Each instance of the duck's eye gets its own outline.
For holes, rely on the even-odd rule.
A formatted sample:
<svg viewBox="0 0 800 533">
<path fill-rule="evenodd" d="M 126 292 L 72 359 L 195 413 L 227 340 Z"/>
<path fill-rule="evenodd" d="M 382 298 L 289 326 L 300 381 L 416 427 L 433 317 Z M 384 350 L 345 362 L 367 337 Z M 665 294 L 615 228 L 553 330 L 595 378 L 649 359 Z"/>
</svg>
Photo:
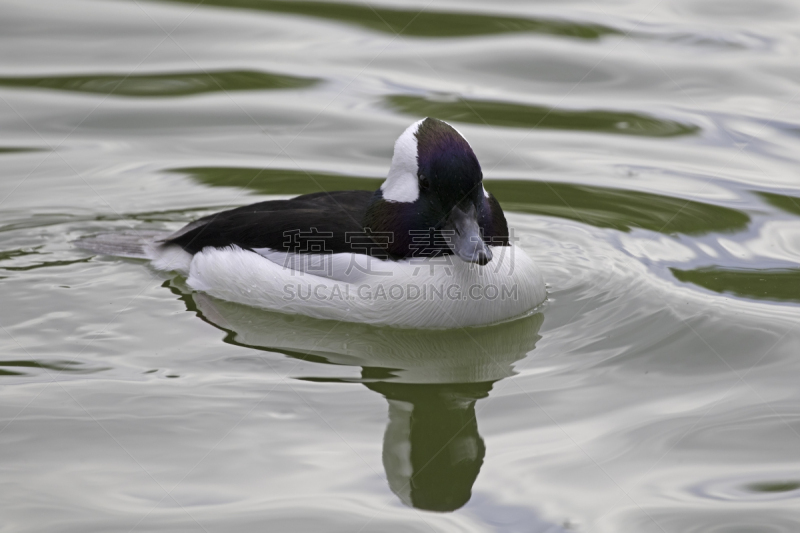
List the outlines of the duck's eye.
<svg viewBox="0 0 800 533">
<path fill-rule="evenodd" d="M 424 175 L 419 173 L 418 177 L 420 190 L 426 190 L 429 188 L 430 184 L 428 178 Z"/>
</svg>

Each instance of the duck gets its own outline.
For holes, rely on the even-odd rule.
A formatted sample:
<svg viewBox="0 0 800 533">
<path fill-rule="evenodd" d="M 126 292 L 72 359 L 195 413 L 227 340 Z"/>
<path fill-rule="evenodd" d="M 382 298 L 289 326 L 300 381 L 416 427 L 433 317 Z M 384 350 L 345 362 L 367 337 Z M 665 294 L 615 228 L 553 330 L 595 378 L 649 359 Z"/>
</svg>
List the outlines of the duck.
<svg viewBox="0 0 800 533">
<path fill-rule="evenodd" d="M 466 138 L 448 123 L 429 116 L 412 124 L 397 139 L 387 177 L 377 191 L 354 190 L 310 193 L 289 199 L 264 201 L 204 216 L 171 233 L 103 234 L 82 240 L 81 247 L 98 253 L 147 259 L 156 270 L 183 273 L 190 288 L 220 299 L 279 312 L 316 318 L 405 328 L 448 329 L 493 324 L 528 315 L 546 299 L 546 286 L 538 266 L 512 238 L 505 215 L 497 199 L 484 189 L 481 165 Z"/>
</svg>

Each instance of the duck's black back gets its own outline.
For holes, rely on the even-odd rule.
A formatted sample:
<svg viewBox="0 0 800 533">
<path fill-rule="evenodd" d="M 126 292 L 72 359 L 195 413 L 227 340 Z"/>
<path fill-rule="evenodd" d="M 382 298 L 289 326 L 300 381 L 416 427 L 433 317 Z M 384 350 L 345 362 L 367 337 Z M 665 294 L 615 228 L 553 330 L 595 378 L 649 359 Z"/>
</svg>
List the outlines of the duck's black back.
<svg viewBox="0 0 800 533">
<path fill-rule="evenodd" d="M 210 215 L 191 223 L 163 241 L 168 244 L 177 244 L 192 255 L 207 247 L 220 248 L 235 245 L 245 249 L 255 249 L 268 248 L 273 250 L 300 253 L 362 253 L 377 256 L 384 256 L 385 252 L 369 239 L 364 237 L 362 222 L 368 205 L 375 193 L 369 191 L 337 191 L 307 194 L 288 200 L 277 200 L 261 202 Z"/>
</svg>

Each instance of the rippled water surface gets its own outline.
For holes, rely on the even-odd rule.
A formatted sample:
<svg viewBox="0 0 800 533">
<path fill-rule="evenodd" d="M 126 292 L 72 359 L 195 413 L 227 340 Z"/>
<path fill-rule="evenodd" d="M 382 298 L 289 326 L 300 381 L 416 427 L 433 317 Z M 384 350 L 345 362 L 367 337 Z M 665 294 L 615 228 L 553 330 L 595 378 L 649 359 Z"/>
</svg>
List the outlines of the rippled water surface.
<svg viewBox="0 0 800 533">
<path fill-rule="evenodd" d="M 0 4 L 0 412 L 2 524 L 8 531 L 416 531 L 764 533 L 800 531 L 800 6 L 791 0 L 541 1 L 310 2 L 275 0 L 2 0 Z M 376 188 L 388 169 L 394 139 L 423 115 L 449 120 L 469 139 L 483 166 L 487 189 L 498 197 L 525 250 L 542 266 L 549 300 L 531 317 L 491 327 L 421 332 L 330 322 L 264 312 L 210 298 L 187 288 L 183 277 L 153 271 L 144 262 L 92 255 L 73 246 L 72 240 L 110 230 L 165 230 L 216 210 L 272 197 L 324 190 Z"/>
</svg>

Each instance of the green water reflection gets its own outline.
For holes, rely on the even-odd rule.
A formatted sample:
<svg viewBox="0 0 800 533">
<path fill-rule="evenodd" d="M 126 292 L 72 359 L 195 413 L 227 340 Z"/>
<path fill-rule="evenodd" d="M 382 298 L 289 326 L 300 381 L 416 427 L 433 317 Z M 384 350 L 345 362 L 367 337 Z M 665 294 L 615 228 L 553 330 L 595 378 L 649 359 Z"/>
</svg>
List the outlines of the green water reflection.
<svg viewBox="0 0 800 533">
<path fill-rule="evenodd" d="M 82 259 L 70 260 L 60 260 L 44 262 L 34 264 L 25 266 L 4 266 L 0 267 L 8 271 L 29 271 L 44 268 L 48 268 L 64 266 L 80 263 L 87 263 L 91 261 L 91 258 L 80 258 Z"/>
<path fill-rule="evenodd" d="M 575 220 L 598 227 L 628 231 L 633 228 L 641 228 L 667 234 L 680 233 L 694 235 L 716 232 L 733 232 L 745 229 L 751 220 L 747 214 L 733 209 L 685 199 L 630 190 L 560 183 L 534 182 L 515 180 L 491 180 L 486 183 L 487 190 L 496 196 L 506 210 L 554 216 Z"/>
<path fill-rule="evenodd" d="M 672 272 L 678 280 L 691 283 L 718 293 L 727 293 L 742 297 L 765 300 L 789 302 L 800 302 L 800 269 L 729 269 L 718 267 L 708 267 L 694 270 L 683 270 L 672 268 Z"/>
<path fill-rule="evenodd" d="M 215 71 L 154 74 L 120 75 L 103 74 L 75 76 L 25 77 L 0 77 L 0 86 L 31 89 L 40 88 L 76 92 L 99 94 L 112 94 L 122 96 L 149 97 L 172 97 L 222 91 L 237 91 L 279 89 L 296 89 L 311 86 L 319 80 L 255 71 Z"/>
<path fill-rule="evenodd" d="M 775 207 L 791 214 L 800 215 L 800 198 L 772 193 L 755 191 L 757 195 L 758 195 L 771 205 Z"/>
<path fill-rule="evenodd" d="M 458 509 L 470 500 L 472 487 L 480 471 L 486 452 L 475 414 L 475 403 L 488 396 L 495 382 L 514 374 L 513 365 L 535 348 L 542 319 L 540 314 L 496 326 L 442 331 L 423 331 L 376 327 L 363 324 L 341 323 L 264 311 L 189 292 L 178 280 L 165 284 L 201 319 L 226 332 L 225 343 L 279 353 L 293 358 L 333 365 L 361 367 L 361 378 L 303 377 L 311 381 L 359 383 L 383 396 L 388 402 L 388 422 L 383 438 L 382 460 L 390 489 L 406 505 L 431 511 L 448 512 Z"/>
<path fill-rule="evenodd" d="M 2 251 L 0 251 L 0 261 L 4 261 L 9 259 L 31 255 L 40 254 L 36 249 L 32 248 L 30 249 L 17 249 Z"/>
<path fill-rule="evenodd" d="M 775 493 L 788 492 L 800 489 L 800 482 L 796 481 L 778 481 L 772 482 L 766 481 L 768 482 L 759 482 L 750 484 L 746 486 L 747 489 L 754 492 L 767 493 Z"/>
<path fill-rule="evenodd" d="M 20 147 L 0 147 L 0 154 L 19 153 L 42 151 L 43 150 L 38 148 Z"/>
<path fill-rule="evenodd" d="M 109 368 L 86 368 L 83 364 L 73 361 L 61 361 L 57 360 L 53 361 L 27 360 L 6 360 L 0 362 L 0 376 L 15 376 L 30 375 L 31 371 L 26 371 L 23 369 L 37 369 L 49 371 L 77 373 L 84 374 L 99 372 L 107 370 Z"/>
<path fill-rule="evenodd" d="M 234 8 L 242 8 L 277 13 L 293 14 L 353 24 L 375 31 L 419 37 L 460 37 L 523 32 L 562 36 L 584 39 L 597 39 L 606 35 L 622 34 L 618 30 L 595 23 L 582 23 L 553 19 L 528 18 L 471 13 L 438 11 L 425 8 L 409 9 L 386 8 L 367 4 L 349 3 L 260 0 L 171 0 L 177 2 Z"/>
<path fill-rule="evenodd" d="M 666 234 L 679 233 L 696 235 L 712 232 L 734 232 L 746 228 L 750 220 L 747 214 L 729 208 L 650 193 L 583 185 L 519 180 L 487 180 L 484 185 L 500 202 L 505 210 L 559 217 L 578 221 L 598 227 L 628 231 L 632 228 L 641 228 Z M 172 172 L 187 174 L 204 185 L 241 187 L 263 194 L 302 194 L 314 192 L 352 189 L 377 190 L 383 180 L 294 170 L 210 167 L 178 168 Z"/>
<path fill-rule="evenodd" d="M 417 96 L 394 95 L 385 98 L 387 106 L 393 110 L 418 117 L 431 116 L 447 121 L 509 127 L 586 131 L 642 136 L 665 137 L 694 134 L 700 130 L 697 126 L 635 113 L 599 110 L 574 110 L 558 109 L 545 106 L 526 105 L 495 101 L 472 100 L 461 98 L 450 100 L 439 100 Z"/>
<path fill-rule="evenodd" d="M 305 194 L 315 192 L 341 190 L 377 190 L 384 179 L 367 178 L 311 171 L 280 169 L 269 169 L 226 167 L 190 167 L 173 169 L 169 171 L 180 174 L 187 174 L 200 183 L 205 185 L 221 187 L 240 187 L 262 194 L 274 195 Z"/>
</svg>

